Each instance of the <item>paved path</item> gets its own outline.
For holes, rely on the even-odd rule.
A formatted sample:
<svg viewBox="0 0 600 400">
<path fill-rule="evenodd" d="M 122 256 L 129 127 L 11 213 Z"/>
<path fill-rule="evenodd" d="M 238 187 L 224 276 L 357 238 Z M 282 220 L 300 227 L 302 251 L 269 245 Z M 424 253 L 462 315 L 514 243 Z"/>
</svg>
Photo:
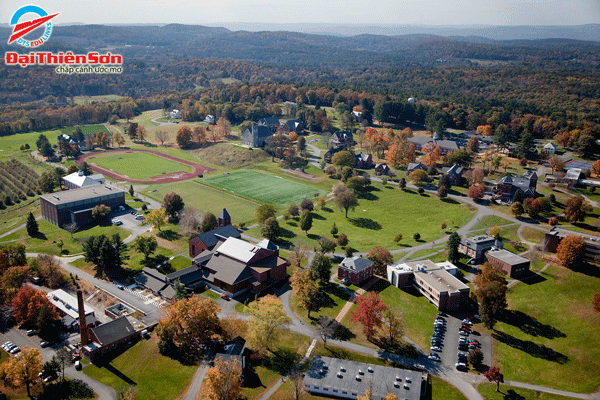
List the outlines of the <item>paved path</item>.
<svg viewBox="0 0 600 400">
<path fill-rule="evenodd" d="M 367 292 L 371 287 L 374 284 L 379 281 L 379 277 L 373 277 L 370 281 L 365 284 L 362 288 L 358 288 L 356 291 L 351 294 L 351 296 L 344 306 L 340 311 L 336 317 L 335 320 L 340 323 L 342 322 L 345 316 L 355 302 L 357 297 L 361 296 Z"/>
<path fill-rule="evenodd" d="M 557 395 L 562 396 L 583 399 L 600 399 L 600 393 L 596 392 L 596 393 L 587 394 L 577 393 L 559 390 L 531 384 L 514 381 L 505 380 L 504 384 L 509 386 L 527 389 L 539 392 L 543 392 Z"/>
</svg>

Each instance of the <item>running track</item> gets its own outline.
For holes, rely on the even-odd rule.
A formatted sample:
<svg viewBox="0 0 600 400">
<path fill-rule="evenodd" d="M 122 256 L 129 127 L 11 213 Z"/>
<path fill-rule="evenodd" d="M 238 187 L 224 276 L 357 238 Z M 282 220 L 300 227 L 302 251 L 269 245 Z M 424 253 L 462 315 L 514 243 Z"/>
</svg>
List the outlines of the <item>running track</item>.
<svg viewBox="0 0 600 400">
<path fill-rule="evenodd" d="M 171 174 L 160 175 L 150 180 L 134 180 L 114 172 L 95 165 L 90 164 L 90 168 L 95 171 L 109 177 L 117 180 L 135 183 L 153 184 L 154 183 L 168 183 L 188 180 L 197 177 L 206 171 L 214 171 L 214 169 L 198 164 L 180 159 L 179 158 L 148 150 L 134 149 L 119 149 L 115 150 L 109 150 L 102 152 L 96 152 L 80 156 L 76 161 L 78 164 L 82 164 L 89 157 L 96 156 L 110 152 L 120 152 L 124 153 L 137 152 L 145 152 L 195 168 L 193 172 L 179 172 Z"/>
</svg>

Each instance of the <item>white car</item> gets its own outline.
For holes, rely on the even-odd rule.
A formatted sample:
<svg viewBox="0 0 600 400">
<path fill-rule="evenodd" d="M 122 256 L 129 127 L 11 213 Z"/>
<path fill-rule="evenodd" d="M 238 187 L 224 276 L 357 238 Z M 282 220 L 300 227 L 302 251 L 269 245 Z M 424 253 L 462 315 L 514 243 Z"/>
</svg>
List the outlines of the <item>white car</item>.
<svg viewBox="0 0 600 400">
<path fill-rule="evenodd" d="M 442 350 L 442 348 L 438 346 L 432 346 L 430 349 L 430 351 L 441 352 Z"/>
<path fill-rule="evenodd" d="M 441 361 L 440 357 L 436 354 L 430 354 L 428 357 L 429 360 L 440 362 Z"/>
<path fill-rule="evenodd" d="M 112 224 L 116 225 L 118 226 L 123 224 L 121 220 L 117 219 L 113 219 L 112 221 L 111 219 Z"/>
</svg>

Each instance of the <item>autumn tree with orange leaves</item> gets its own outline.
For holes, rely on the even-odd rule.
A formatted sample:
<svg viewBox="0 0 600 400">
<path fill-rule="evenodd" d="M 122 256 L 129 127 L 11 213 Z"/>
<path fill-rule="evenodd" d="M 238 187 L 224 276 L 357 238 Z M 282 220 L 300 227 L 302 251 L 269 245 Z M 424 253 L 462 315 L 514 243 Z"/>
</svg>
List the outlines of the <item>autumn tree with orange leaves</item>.
<svg viewBox="0 0 600 400">
<path fill-rule="evenodd" d="M 206 372 L 206 381 L 208 389 L 208 397 L 212 400 L 235 400 L 240 399 L 242 382 L 242 371 L 240 363 L 238 359 L 233 358 L 227 361 L 217 356 L 213 367 Z"/>
<path fill-rule="evenodd" d="M 353 322 L 360 322 L 363 326 L 363 332 L 369 341 L 373 341 L 377 328 L 381 327 L 383 320 L 382 312 L 388 308 L 383 302 L 376 292 L 372 291 L 371 292 L 364 294 L 356 299 L 357 308 L 352 314 L 350 321 Z"/>
<path fill-rule="evenodd" d="M 46 307 L 50 310 L 50 315 L 53 320 L 59 320 L 60 318 L 58 312 L 48 299 L 45 292 L 37 290 L 29 286 L 22 286 L 19 290 L 11 303 L 13 308 L 14 314 L 13 314 L 18 323 L 26 323 L 33 326 L 38 326 L 38 318 L 43 308 Z"/>
</svg>

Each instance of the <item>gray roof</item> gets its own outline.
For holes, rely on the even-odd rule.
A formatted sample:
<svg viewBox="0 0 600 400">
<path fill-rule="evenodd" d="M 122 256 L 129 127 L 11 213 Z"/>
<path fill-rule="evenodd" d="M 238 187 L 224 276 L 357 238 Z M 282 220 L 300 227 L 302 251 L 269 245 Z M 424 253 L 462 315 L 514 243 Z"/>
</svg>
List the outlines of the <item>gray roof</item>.
<svg viewBox="0 0 600 400">
<path fill-rule="evenodd" d="M 242 237 L 240 233 L 233 225 L 226 225 L 198 235 L 200 239 L 209 249 L 215 246 L 221 239 L 225 239 L 231 237 L 238 238 Z M 222 212 L 219 218 L 221 218 Z M 224 209 L 225 213 L 227 211 Z"/>
<path fill-rule="evenodd" d="M 230 215 L 225 208 L 223 208 L 218 218 L 223 219 L 230 219 L 231 217 Z"/>
<path fill-rule="evenodd" d="M 206 265 L 206 268 L 216 271 L 214 274 L 210 274 L 207 278 L 209 280 L 213 280 L 210 278 L 215 278 L 231 285 L 242 282 L 253 277 L 252 273 L 245 263 L 217 253 L 210 259 Z"/>
<path fill-rule="evenodd" d="M 422 163 L 418 162 L 419 163 L 412 162 L 410 163 L 409 163 L 407 167 L 407 171 L 409 171 L 417 169 L 417 168 L 425 171 L 427 170 L 427 166 L 426 168 Z"/>
<path fill-rule="evenodd" d="M 168 285 L 165 289 L 163 289 L 160 293 L 163 297 L 170 300 L 173 299 L 173 298 L 175 294 L 176 293 L 174 288 L 172 286 Z"/>
<path fill-rule="evenodd" d="M 258 246 L 268 250 L 275 251 L 279 249 L 279 247 L 271 241 L 267 239 L 262 239 L 258 244 Z"/>
<path fill-rule="evenodd" d="M 232 355 L 241 355 L 245 347 L 246 342 L 241 336 L 237 336 L 237 337 L 226 343 L 224 348 L 225 354 Z"/>
<path fill-rule="evenodd" d="M 134 333 L 135 329 L 134 328 L 126 317 L 121 317 L 119 318 L 91 329 L 97 338 L 103 346 L 116 342 Z"/>
<path fill-rule="evenodd" d="M 240 239 L 233 238 L 229 238 L 223 242 L 219 248 L 216 252 L 216 254 L 221 254 L 236 260 L 246 263 L 250 262 L 251 260 L 262 247 L 256 244 L 251 243 Z"/>
<path fill-rule="evenodd" d="M 339 264 L 340 266 L 354 271 L 359 272 L 369 267 L 375 263 L 370 260 L 363 258 L 360 256 L 355 256 L 350 258 L 346 258 Z"/>
<path fill-rule="evenodd" d="M 139 274 L 135 277 L 135 281 L 139 284 L 147 288 L 156 293 L 163 289 L 167 284 L 166 280 L 166 276 L 155 270 L 150 268 L 144 267 L 141 274 Z"/>
<path fill-rule="evenodd" d="M 493 237 L 488 235 L 481 235 L 474 237 L 461 240 L 463 244 L 472 249 L 478 250 L 483 249 L 488 249 L 492 247 L 502 247 L 502 243 L 497 240 Z"/>
<path fill-rule="evenodd" d="M 458 164 L 454 164 L 452 167 L 448 168 L 446 172 L 442 172 L 445 174 L 452 172 L 458 175 L 462 174 L 463 170 L 463 167 L 459 166 Z"/>
<path fill-rule="evenodd" d="M 503 249 L 492 249 L 487 252 L 488 256 L 495 258 L 510 265 L 516 265 L 521 264 L 527 262 L 531 262 L 528 259 L 515 254 Z"/>
<path fill-rule="evenodd" d="M 331 395 L 335 395 L 334 390 L 349 392 L 343 397 L 352 397 L 349 395 L 364 395 L 367 388 L 367 384 L 371 385 L 371 393 L 374 399 L 382 399 L 389 393 L 393 393 L 398 399 L 419 400 L 421 396 L 423 374 L 420 372 L 397 368 L 320 356 L 315 356 L 312 361 L 305 375 L 304 384 L 310 392 L 312 387 L 318 386 L 321 390 L 326 387 Z M 355 379 L 358 375 L 360 380 Z"/>
<path fill-rule="evenodd" d="M 104 185 L 94 185 L 76 189 L 66 190 L 58 192 L 40 195 L 40 197 L 55 205 L 65 204 L 82 200 L 91 199 L 100 199 L 106 196 L 106 199 L 117 197 L 120 195 L 124 195 L 124 191 L 115 187 Z"/>
<path fill-rule="evenodd" d="M 258 122 L 263 125 L 280 125 L 278 117 L 267 117 L 262 119 Z"/>
<path fill-rule="evenodd" d="M 192 283 L 196 282 L 202 279 L 202 271 L 197 265 L 193 264 L 191 266 L 176 272 L 167 275 L 167 279 L 171 282 L 179 278 L 181 284 L 185 286 Z"/>
<path fill-rule="evenodd" d="M 430 137 L 420 136 L 414 136 L 407 139 L 408 142 L 413 144 L 416 146 L 418 146 L 417 150 L 419 150 L 428 143 L 433 141 L 434 140 Z"/>
</svg>

